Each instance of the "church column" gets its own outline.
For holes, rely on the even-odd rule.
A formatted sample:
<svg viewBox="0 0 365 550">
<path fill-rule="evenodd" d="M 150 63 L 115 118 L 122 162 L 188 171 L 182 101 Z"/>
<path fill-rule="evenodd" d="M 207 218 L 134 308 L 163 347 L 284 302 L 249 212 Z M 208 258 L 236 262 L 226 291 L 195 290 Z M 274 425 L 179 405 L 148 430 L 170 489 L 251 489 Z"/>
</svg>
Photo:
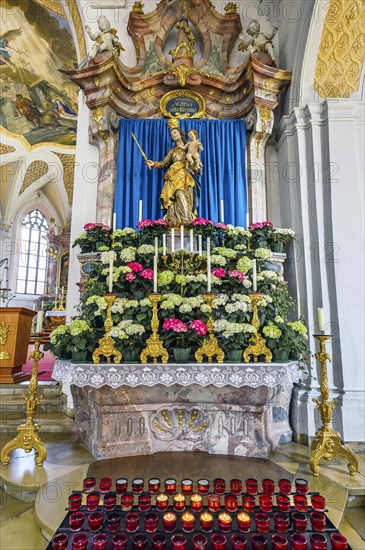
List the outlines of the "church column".
<svg viewBox="0 0 365 550">
<path fill-rule="evenodd" d="M 105 106 L 94 109 L 91 114 L 90 125 L 90 143 L 96 142 L 99 149 L 99 157 L 98 180 L 97 194 L 96 217 L 96 221 L 107 225 L 111 227 L 113 210 L 115 182 L 117 151 L 118 136 L 117 132 L 119 120 L 118 116 L 110 106 Z"/>
</svg>

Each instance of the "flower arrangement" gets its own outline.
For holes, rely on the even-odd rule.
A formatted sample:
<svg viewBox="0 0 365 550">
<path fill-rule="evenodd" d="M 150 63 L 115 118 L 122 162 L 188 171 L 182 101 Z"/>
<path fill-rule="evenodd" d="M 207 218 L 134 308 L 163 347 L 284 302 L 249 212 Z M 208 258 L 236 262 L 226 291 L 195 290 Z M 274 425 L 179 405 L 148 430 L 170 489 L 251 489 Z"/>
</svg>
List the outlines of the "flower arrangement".
<svg viewBox="0 0 365 550">
<path fill-rule="evenodd" d="M 187 348 L 193 344 L 201 345 L 202 338 L 207 332 L 207 325 L 201 320 L 197 319 L 187 323 L 175 318 L 170 318 L 164 321 L 162 328 L 165 333 L 162 333 L 162 337 L 167 347 L 171 347 L 173 345 L 178 348 Z"/>
<path fill-rule="evenodd" d="M 291 354 L 293 356 L 297 359 L 301 359 L 308 353 L 306 343 L 307 337 L 307 327 L 299 320 L 292 322 L 287 321 L 279 315 L 276 315 L 273 321 L 269 321 L 267 325 L 263 327 L 262 331 L 267 340 L 268 347 L 278 356 L 278 352 L 286 352 L 284 354 L 280 353 L 279 358 L 281 359 L 285 356 L 288 360 Z"/>
<path fill-rule="evenodd" d="M 214 324 L 214 329 L 222 346 L 227 353 L 230 350 L 243 350 L 248 346 L 251 336 L 256 333 L 256 329 L 251 323 L 238 323 L 225 320 L 216 320 Z"/>
<path fill-rule="evenodd" d="M 101 223 L 89 223 L 84 226 L 84 232 L 73 242 L 73 247 L 77 245 L 80 246 L 82 253 L 88 253 L 98 251 L 101 247 L 105 247 L 110 248 L 112 243 L 111 236 L 111 232 L 110 227 Z"/>
<path fill-rule="evenodd" d="M 272 222 L 265 221 L 261 222 L 254 223 L 250 225 L 249 229 L 251 233 L 251 243 L 252 247 L 257 248 L 269 248 L 269 242 L 273 230 L 273 226 Z"/>
</svg>

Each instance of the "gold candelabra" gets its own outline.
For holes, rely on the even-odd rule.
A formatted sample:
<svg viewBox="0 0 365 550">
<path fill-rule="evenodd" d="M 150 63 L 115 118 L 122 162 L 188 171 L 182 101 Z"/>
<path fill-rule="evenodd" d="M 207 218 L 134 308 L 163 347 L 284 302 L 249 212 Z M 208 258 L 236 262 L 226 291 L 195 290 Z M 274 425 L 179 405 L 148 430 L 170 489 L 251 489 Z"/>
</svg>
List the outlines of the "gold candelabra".
<svg viewBox="0 0 365 550">
<path fill-rule="evenodd" d="M 167 364 L 169 355 L 160 338 L 158 331 L 159 327 L 158 310 L 158 304 L 161 299 L 161 293 L 152 293 L 148 295 L 148 296 L 152 304 L 152 314 L 151 325 L 152 333 L 150 337 L 146 340 L 146 347 L 142 351 L 140 355 L 141 363 L 146 365 L 148 357 L 152 357 L 154 363 L 157 363 L 157 358 L 161 356 L 163 364 Z"/>
<path fill-rule="evenodd" d="M 207 322 L 207 327 L 209 335 L 208 338 L 205 338 L 202 345 L 195 353 L 195 357 L 198 363 L 202 363 L 204 354 L 208 357 L 208 362 L 211 363 L 213 357 L 217 357 L 217 363 L 223 363 L 225 355 L 224 351 L 219 347 L 217 338 L 214 335 L 214 324 L 213 317 L 210 315 Z M 206 292 L 203 296 L 205 303 L 211 306 L 216 294 L 211 292 Z"/>
<path fill-rule="evenodd" d="M 327 360 L 331 362 L 331 359 L 326 350 L 326 341 L 332 337 L 329 335 L 313 335 L 320 345 L 320 351 L 314 355 L 321 365 L 321 381 L 320 385 L 321 401 L 314 397 L 312 401 L 316 403 L 316 408 L 319 410 L 323 425 L 320 429 L 316 431 L 316 439 L 312 442 L 311 451 L 310 468 L 315 476 L 318 476 L 320 471 L 318 464 L 321 458 L 329 460 L 337 456 L 343 456 L 348 462 L 348 468 L 350 475 L 354 475 L 358 469 L 358 462 L 356 457 L 352 451 L 345 445 L 341 441 L 340 434 L 330 427 L 333 411 L 337 401 L 336 399 L 329 401 L 329 388 L 327 370 Z"/>
<path fill-rule="evenodd" d="M 18 427 L 18 435 L 4 446 L 1 452 L 0 460 L 6 466 L 10 460 L 9 453 L 13 450 L 22 448 L 28 454 L 33 448 L 35 451 L 35 458 L 37 466 L 41 466 L 47 457 L 46 447 L 40 438 L 38 433 L 40 426 L 34 420 L 37 407 L 43 397 L 42 395 L 37 396 L 38 382 L 38 361 L 43 358 L 44 354 L 40 349 L 41 337 L 34 337 L 35 343 L 34 351 L 29 354 L 29 359 L 33 359 L 32 374 L 28 390 L 28 395 L 24 395 L 26 410 L 26 422 Z"/>
<path fill-rule="evenodd" d="M 104 324 L 105 333 L 103 337 L 99 340 L 99 347 L 95 349 L 92 355 L 93 362 L 96 364 L 100 363 L 100 356 L 106 357 L 107 362 L 110 363 L 113 356 L 114 356 L 114 363 L 121 363 L 122 358 L 122 354 L 116 349 L 115 345 L 115 341 L 110 334 L 109 334 L 113 326 L 112 314 L 111 309 L 114 302 L 117 296 L 112 294 L 108 294 L 103 296 L 106 301 L 107 305 L 106 318 Z"/>
<path fill-rule="evenodd" d="M 168 255 L 164 255 L 160 258 L 162 258 L 163 267 L 175 273 L 181 273 L 181 274 L 201 272 L 206 272 L 206 260 L 204 257 L 197 254 L 193 252 L 187 252 L 184 250 L 179 250 L 179 251 L 171 253 Z"/>
<path fill-rule="evenodd" d="M 266 345 L 266 341 L 259 332 L 260 323 L 258 315 L 258 303 L 262 295 L 258 292 L 254 292 L 249 295 L 252 305 L 253 316 L 252 319 L 252 325 L 256 328 L 256 332 L 250 339 L 251 344 L 244 350 L 243 357 L 245 363 L 249 363 L 251 355 L 253 358 L 254 362 L 257 362 L 260 355 L 263 355 L 265 358 L 265 362 L 272 362 L 272 353 Z"/>
</svg>

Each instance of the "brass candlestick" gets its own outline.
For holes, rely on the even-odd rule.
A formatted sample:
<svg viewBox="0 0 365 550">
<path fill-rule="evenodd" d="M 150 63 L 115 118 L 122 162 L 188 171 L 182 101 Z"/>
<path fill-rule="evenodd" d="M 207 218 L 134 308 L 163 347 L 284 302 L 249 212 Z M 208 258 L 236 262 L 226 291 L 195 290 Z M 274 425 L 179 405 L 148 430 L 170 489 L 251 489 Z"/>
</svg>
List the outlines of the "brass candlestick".
<svg viewBox="0 0 365 550">
<path fill-rule="evenodd" d="M 92 357 L 94 363 L 96 364 L 100 363 L 100 356 L 105 356 L 108 363 L 110 363 L 112 355 L 114 358 L 114 363 L 121 363 L 122 358 L 122 354 L 115 348 L 115 340 L 111 337 L 109 333 L 113 325 L 112 315 L 111 310 L 113 304 L 116 298 L 116 295 L 109 294 L 104 296 L 105 301 L 106 299 L 107 305 L 107 314 L 106 319 L 104 323 L 105 334 L 99 341 L 99 347 L 93 352 Z"/>
<path fill-rule="evenodd" d="M 348 468 L 350 475 L 354 475 L 358 469 L 358 462 L 354 453 L 345 445 L 341 441 L 340 434 L 332 429 L 330 426 L 333 410 L 337 401 L 336 398 L 329 402 L 329 388 L 327 370 L 327 360 L 331 362 L 331 358 L 326 351 L 326 341 L 332 337 L 329 335 L 314 335 L 314 338 L 319 341 L 320 347 L 320 351 L 315 354 L 316 359 L 321 363 L 321 381 L 320 385 L 321 401 L 314 397 L 312 401 L 316 403 L 316 408 L 319 410 L 323 425 L 320 429 L 316 431 L 316 439 L 312 442 L 311 451 L 310 468 L 315 476 L 318 476 L 320 471 L 318 464 L 321 458 L 329 460 L 337 456 L 343 456 L 348 462 Z"/>
<path fill-rule="evenodd" d="M 208 362 L 211 363 L 214 356 L 217 356 L 217 363 L 223 363 L 225 355 L 224 351 L 219 347 L 217 338 L 214 335 L 214 324 L 213 317 L 210 315 L 207 322 L 207 327 L 209 335 L 208 338 L 205 338 L 202 345 L 195 353 L 195 357 L 198 363 L 202 363 L 204 354 L 208 357 Z M 206 292 L 203 296 L 205 303 L 211 306 L 216 294 L 211 292 Z"/>
<path fill-rule="evenodd" d="M 261 294 L 257 292 L 254 292 L 249 295 L 252 305 L 253 315 L 252 320 L 252 324 L 256 329 L 257 332 L 250 339 L 251 344 L 246 348 L 243 354 L 243 359 L 246 364 L 250 361 L 250 356 L 252 355 L 254 362 L 257 362 L 260 355 L 264 356 L 267 363 L 272 362 L 272 353 L 266 345 L 266 341 L 259 332 L 260 322 L 258 316 L 258 302 L 261 298 Z"/>
<path fill-rule="evenodd" d="M 32 374 L 31 379 L 29 384 L 28 395 L 23 395 L 26 407 L 26 422 L 18 427 L 18 435 L 4 446 L 1 452 L 0 460 L 6 466 L 10 460 L 9 453 L 13 450 L 22 448 L 28 454 L 33 448 L 35 451 L 35 459 L 38 466 L 41 466 L 47 457 L 46 447 L 40 438 L 38 433 L 40 426 L 34 420 L 37 407 L 43 397 L 42 395 L 37 396 L 38 382 L 38 361 L 43 358 L 44 353 L 39 350 L 41 341 L 41 337 L 35 337 L 35 346 L 34 351 L 29 354 L 29 359 L 33 359 Z"/>
<path fill-rule="evenodd" d="M 163 266 L 170 271 L 175 272 L 173 273 L 189 274 L 206 272 L 206 259 L 193 252 L 187 252 L 184 250 L 179 250 L 178 252 L 174 252 L 167 255 L 163 255 L 162 258 Z"/>
<path fill-rule="evenodd" d="M 161 299 L 161 293 L 152 293 L 148 295 L 148 296 L 152 304 L 152 314 L 151 325 L 152 333 L 150 337 L 146 340 L 146 346 L 140 355 L 141 363 L 146 365 L 148 357 L 152 357 L 154 363 L 157 363 L 157 358 L 161 356 L 163 364 L 167 364 L 169 355 L 163 344 L 162 340 L 159 338 L 158 327 L 159 329 L 158 308 L 158 304 Z"/>
</svg>

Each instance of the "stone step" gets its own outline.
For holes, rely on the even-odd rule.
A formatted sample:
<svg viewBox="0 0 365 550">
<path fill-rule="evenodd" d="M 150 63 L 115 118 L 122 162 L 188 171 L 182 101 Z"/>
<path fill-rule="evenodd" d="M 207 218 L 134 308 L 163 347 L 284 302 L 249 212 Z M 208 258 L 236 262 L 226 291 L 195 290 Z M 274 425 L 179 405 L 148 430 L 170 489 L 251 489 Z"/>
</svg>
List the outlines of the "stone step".
<svg viewBox="0 0 365 550">
<path fill-rule="evenodd" d="M 50 432 L 55 433 L 71 433 L 75 420 L 63 412 L 45 411 L 37 411 L 35 418 L 35 422 L 40 425 L 40 433 L 46 433 Z M 25 422 L 25 412 L 21 411 L 13 412 L 7 411 L 5 418 L 0 418 L 0 430 L 2 434 L 13 434 L 14 438 L 17 434 L 17 427 Z"/>
<path fill-rule="evenodd" d="M 0 384 L 0 400 L 2 401 L 6 395 L 19 395 L 26 394 L 28 390 L 29 386 L 29 381 L 25 381 L 17 384 Z M 60 384 L 54 381 L 39 381 L 38 384 L 38 393 L 46 396 L 51 393 L 52 395 L 60 393 Z"/>
</svg>

